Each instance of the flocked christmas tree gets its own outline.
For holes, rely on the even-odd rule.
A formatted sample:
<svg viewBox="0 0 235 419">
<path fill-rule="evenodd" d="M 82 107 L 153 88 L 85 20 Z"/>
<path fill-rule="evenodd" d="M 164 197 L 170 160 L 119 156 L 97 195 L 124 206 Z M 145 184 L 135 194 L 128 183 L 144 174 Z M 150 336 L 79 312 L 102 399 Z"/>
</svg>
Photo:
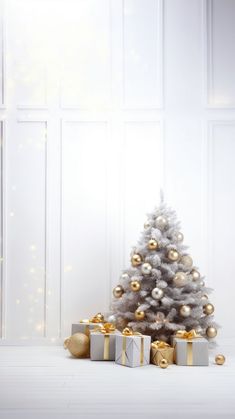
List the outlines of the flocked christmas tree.
<svg viewBox="0 0 235 419">
<path fill-rule="evenodd" d="M 206 288 L 204 281 L 199 272 L 198 268 L 194 266 L 192 258 L 187 252 L 187 248 L 183 243 L 184 236 L 180 231 L 180 224 L 177 220 L 175 211 L 166 206 L 161 196 L 161 202 L 159 207 L 155 209 L 153 213 L 149 214 L 139 241 L 132 251 L 131 256 L 131 266 L 122 273 L 120 283 L 113 289 L 114 299 L 112 305 L 113 318 L 120 329 L 128 325 L 135 331 L 151 335 L 153 340 L 162 340 L 169 341 L 170 336 L 179 329 L 189 330 L 193 328 L 202 335 L 209 338 L 214 338 L 217 333 L 216 325 L 213 317 L 214 307 L 210 302 L 207 294 L 211 292 L 211 288 Z"/>
</svg>

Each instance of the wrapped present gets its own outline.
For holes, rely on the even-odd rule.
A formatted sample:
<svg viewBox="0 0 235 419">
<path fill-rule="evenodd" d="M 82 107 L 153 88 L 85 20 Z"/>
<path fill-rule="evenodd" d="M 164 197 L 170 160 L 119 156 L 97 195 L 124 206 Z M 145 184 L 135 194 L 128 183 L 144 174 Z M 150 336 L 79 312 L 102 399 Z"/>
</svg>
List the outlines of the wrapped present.
<svg viewBox="0 0 235 419">
<path fill-rule="evenodd" d="M 176 334 L 173 337 L 173 344 L 175 351 L 175 362 L 177 365 L 198 366 L 208 366 L 209 362 L 208 345 L 208 341 L 199 334 L 193 329 L 188 332 L 184 330 L 178 330 Z"/>
<path fill-rule="evenodd" d="M 86 319 L 80 320 L 80 322 L 72 324 L 72 328 L 71 335 L 75 334 L 76 333 L 83 333 L 89 336 L 91 330 L 95 329 L 98 326 L 102 326 L 102 325 L 104 321 L 104 317 L 101 313 L 97 313 L 95 316 L 90 319 Z"/>
<path fill-rule="evenodd" d="M 128 328 L 126 328 L 121 332 L 123 333 L 116 336 L 116 349 L 115 362 L 118 364 L 130 367 L 134 367 L 141 366 L 149 364 L 150 360 L 150 353 L 151 337 L 146 335 L 142 335 L 141 333 L 135 332 Z"/>
<path fill-rule="evenodd" d="M 117 333 L 116 329 L 114 325 L 110 323 L 105 323 L 90 332 L 90 356 L 91 360 L 105 360 L 110 361 L 115 360 L 115 340 Z"/>
<path fill-rule="evenodd" d="M 159 340 L 155 341 L 151 344 L 151 353 L 150 360 L 151 358 L 151 363 L 159 366 L 159 364 L 162 359 L 166 359 L 169 365 L 174 363 L 174 348 L 172 347 L 167 343 L 163 341 L 157 341 Z"/>
</svg>

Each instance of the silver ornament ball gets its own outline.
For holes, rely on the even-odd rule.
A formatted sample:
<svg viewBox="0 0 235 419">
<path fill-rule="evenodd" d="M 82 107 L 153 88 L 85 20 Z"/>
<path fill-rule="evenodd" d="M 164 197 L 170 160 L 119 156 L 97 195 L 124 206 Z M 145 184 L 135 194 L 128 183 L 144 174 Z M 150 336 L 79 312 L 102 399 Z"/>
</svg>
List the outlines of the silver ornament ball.
<svg viewBox="0 0 235 419">
<path fill-rule="evenodd" d="M 153 289 L 151 294 L 154 299 L 159 300 L 163 298 L 164 294 L 163 290 L 160 288 L 156 287 Z"/>
<path fill-rule="evenodd" d="M 121 279 L 125 281 L 128 280 L 129 280 L 129 275 L 127 273 L 123 273 L 121 276 Z"/>
<path fill-rule="evenodd" d="M 181 263 L 187 268 L 191 268 L 193 264 L 193 261 L 190 255 L 185 255 L 181 257 L 180 262 Z"/>
<path fill-rule="evenodd" d="M 108 318 L 108 322 L 114 324 L 116 323 L 116 317 L 114 315 L 110 315 Z"/>
<path fill-rule="evenodd" d="M 186 285 L 188 281 L 187 275 L 183 272 L 177 272 L 174 277 L 173 280 L 174 284 L 178 287 L 182 287 Z"/>
<path fill-rule="evenodd" d="M 182 242 L 184 238 L 183 234 L 181 232 L 177 232 L 175 235 L 175 238 L 177 242 Z"/>
<path fill-rule="evenodd" d="M 191 312 L 191 310 L 190 306 L 186 305 L 182 305 L 180 308 L 180 314 L 182 317 L 186 317 L 190 316 Z"/>
<path fill-rule="evenodd" d="M 168 223 L 167 218 L 161 215 L 156 218 L 155 226 L 161 230 L 164 230 L 166 227 Z"/>
<path fill-rule="evenodd" d="M 143 263 L 141 267 L 141 271 L 144 275 L 148 275 L 150 274 L 152 270 L 152 266 L 147 262 Z"/>
</svg>

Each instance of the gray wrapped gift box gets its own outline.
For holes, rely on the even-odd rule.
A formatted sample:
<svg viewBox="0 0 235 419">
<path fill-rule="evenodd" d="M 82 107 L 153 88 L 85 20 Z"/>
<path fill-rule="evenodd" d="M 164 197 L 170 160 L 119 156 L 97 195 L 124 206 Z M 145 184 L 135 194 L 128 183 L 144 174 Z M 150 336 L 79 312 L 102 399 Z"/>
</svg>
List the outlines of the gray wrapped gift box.
<svg viewBox="0 0 235 419">
<path fill-rule="evenodd" d="M 93 323 L 77 322 L 79 323 L 74 323 L 72 324 L 72 328 L 71 333 L 72 335 L 76 333 L 83 333 L 87 335 L 89 335 L 91 330 L 92 330 L 100 326 L 102 326 L 102 323 Z"/>
<path fill-rule="evenodd" d="M 151 338 L 150 336 L 139 336 L 135 335 L 131 336 L 125 336 L 121 334 L 116 336 L 116 350 L 115 361 L 117 364 L 124 365 L 130 367 L 134 367 L 141 366 L 149 364 L 150 360 L 150 356 Z"/>
<path fill-rule="evenodd" d="M 184 339 L 173 337 L 173 344 L 175 351 L 175 364 L 183 366 L 208 366 L 209 364 L 208 341 L 203 337 L 192 339 Z"/>
<path fill-rule="evenodd" d="M 116 337 L 120 332 L 114 331 L 116 332 L 104 334 L 98 331 L 91 331 L 90 336 L 90 356 L 91 360 L 104 360 L 111 361 L 115 360 L 115 341 Z"/>
</svg>

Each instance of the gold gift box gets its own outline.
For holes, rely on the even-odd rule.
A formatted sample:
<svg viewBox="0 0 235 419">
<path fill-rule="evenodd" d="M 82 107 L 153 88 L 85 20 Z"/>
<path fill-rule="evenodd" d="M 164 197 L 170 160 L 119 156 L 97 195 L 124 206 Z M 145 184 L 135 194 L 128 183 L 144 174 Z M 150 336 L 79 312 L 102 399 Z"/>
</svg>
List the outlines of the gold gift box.
<svg viewBox="0 0 235 419">
<path fill-rule="evenodd" d="M 156 341 L 151 344 L 151 355 L 150 359 L 151 363 L 156 365 L 159 366 L 159 364 L 162 359 L 166 359 L 169 365 L 174 363 L 174 348 L 165 342 L 161 341 Z"/>
</svg>

